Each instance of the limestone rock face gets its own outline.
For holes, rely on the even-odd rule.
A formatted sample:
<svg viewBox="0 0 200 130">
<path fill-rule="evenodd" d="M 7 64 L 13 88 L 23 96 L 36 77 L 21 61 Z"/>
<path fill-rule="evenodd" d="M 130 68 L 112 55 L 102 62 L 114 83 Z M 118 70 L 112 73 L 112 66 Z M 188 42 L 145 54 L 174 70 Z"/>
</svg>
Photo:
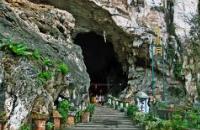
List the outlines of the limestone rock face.
<svg viewBox="0 0 200 130">
<path fill-rule="evenodd" d="M 182 44 L 188 44 L 187 41 L 190 36 L 191 22 L 191 18 L 192 20 L 193 16 L 198 14 L 198 5 L 199 1 L 197 0 L 183 0 L 185 1 L 179 0 L 175 0 L 174 5 L 174 18 L 175 31 L 179 39 L 181 40 Z"/>
<path fill-rule="evenodd" d="M 65 11 L 53 8 L 55 7 L 40 5 L 36 5 L 24 0 L 22 1 L 11 1 L 15 3 L 2 2 L 0 5 L 0 46 L 4 44 L 5 39 L 10 39 L 14 42 L 18 43 L 21 42 L 27 46 L 28 49 L 37 50 L 41 53 L 40 55 L 45 58 L 45 57 L 50 59 L 57 64 L 64 63 L 68 65 L 70 72 L 63 76 L 59 71 L 56 64 L 54 68 L 50 67 L 42 67 L 43 63 L 30 57 L 22 56 L 18 56 L 3 49 L 0 52 L 0 95 L 1 99 L 0 106 L 0 110 L 6 112 L 8 120 L 7 122 L 6 129 L 18 130 L 22 123 L 27 121 L 30 117 L 30 113 L 33 112 L 49 115 L 53 107 L 55 101 L 62 91 L 68 90 L 72 93 L 76 87 L 76 97 L 80 97 L 88 94 L 88 89 L 90 80 L 85 67 L 80 47 L 72 44 L 71 36 L 70 34 L 75 25 L 75 20 L 71 14 Z M 43 83 L 38 79 L 38 75 L 44 71 L 49 71 L 55 74 L 47 82 Z M 69 97 L 70 100 L 76 101 L 76 105 L 80 105 L 82 100 L 80 98 Z"/>
<path fill-rule="evenodd" d="M 167 76 L 160 78 L 163 76 L 156 76 L 155 78 L 157 82 L 155 86 L 160 87 L 163 91 L 162 83 L 158 82 L 163 80 L 166 81 L 166 88 L 174 86 L 175 88 L 178 84 L 182 87 L 180 88 L 183 89 L 182 83 L 176 84 L 172 83 L 175 81 L 173 72 L 177 69 L 174 65 L 170 63 L 171 59 L 168 58 L 173 57 L 172 61 L 183 63 L 182 58 L 180 51 L 181 47 L 184 51 L 183 45 L 189 44 L 191 25 L 192 27 L 191 20 L 198 12 L 198 8 L 199 0 L 184 0 L 186 1 L 178 0 L 173 1 L 161 0 L 123 0 L 89 0 L 95 2 L 99 6 L 106 10 L 110 13 L 112 18 L 119 27 L 120 27 L 126 32 L 133 35 L 134 38 L 132 46 L 132 51 L 133 55 L 130 56 L 128 61 L 132 61 L 133 57 L 136 57 L 142 54 L 135 50 L 135 48 L 141 48 L 145 42 L 149 44 L 153 41 L 156 42 L 156 35 L 160 35 L 160 43 L 164 45 L 164 48 L 169 50 L 171 45 L 174 52 L 173 56 L 168 57 L 169 52 L 164 51 L 164 61 L 166 65 L 162 65 L 163 61 L 155 56 L 155 68 L 159 70 Z M 132 62 L 130 62 L 129 71 L 129 80 L 128 84 L 134 88 L 135 92 L 143 88 L 145 88 L 141 86 L 151 86 L 151 71 L 147 69 L 145 72 L 135 72 L 135 67 Z M 187 94 L 192 95 L 196 98 L 197 94 L 195 85 L 188 80 L 184 87 L 186 88 Z M 148 60 L 143 57 L 147 64 L 149 64 Z M 149 75 L 148 79 L 145 75 Z M 148 52 L 151 53 L 151 51 Z"/>
<path fill-rule="evenodd" d="M 191 25 L 189 21 L 193 18 L 193 15 L 198 14 L 198 0 L 176 0 L 172 1 L 162 0 L 55 0 L 8 0 L 4 1 L 0 1 L 0 40 L 8 37 L 14 41 L 23 41 L 30 49 L 39 49 L 43 57 L 47 57 L 64 62 L 69 66 L 70 72 L 64 76 L 58 73 L 55 68 L 50 70 L 56 73 L 46 84 L 41 84 L 37 79 L 38 74 L 43 70 L 47 70 L 50 68 L 44 68 L 37 62 L 25 57 L 16 56 L 11 53 L 1 50 L 0 53 L 0 95 L 0 110 L 7 112 L 8 120 L 7 125 L 14 129 L 18 129 L 20 125 L 28 119 L 31 111 L 48 114 L 53 106 L 53 102 L 61 95 L 72 100 L 75 105 L 80 105 L 81 101 L 88 99 L 88 89 L 90 81 L 83 60 L 82 52 L 79 46 L 74 45 L 72 39 L 78 33 L 94 31 L 98 34 L 103 36 L 105 40 L 109 40 L 112 43 L 118 59 L 123 66 L 123 70 L 128 76 L 128 86 L 121 94 L 121 98 L 133 98 L 137 91 L 146 91 L 152 94 L 152 88 L 155 88 L 156 93 L 160 93 L 169 92 L 168 96 L 173 95 L 174 90 L 181 90 L 181 94 L 186 92 L 192 101 L 197 99 L 197 86 L 195 82 L 196 77 L 193 75 L 192 66 L 193 61 L 182 52 L 186 51 L 185 45 L 189 43 Z M 162 44 L 162 55 L 158 55 L 155 46 L 151 47 L 152 43 Z M 155 73 L 151 72 L 153 61 Z M 156 81 L 152 87 L 152 80 Z M 151 78 L 153 74 L 155 78 Z"/>
</svg>

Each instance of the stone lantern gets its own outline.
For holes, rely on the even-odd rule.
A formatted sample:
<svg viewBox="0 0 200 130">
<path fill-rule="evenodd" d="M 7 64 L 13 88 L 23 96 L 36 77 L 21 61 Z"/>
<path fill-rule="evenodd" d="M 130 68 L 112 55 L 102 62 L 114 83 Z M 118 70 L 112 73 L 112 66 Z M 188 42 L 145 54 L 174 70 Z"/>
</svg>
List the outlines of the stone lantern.
<svg viewBox="0 0 200 130">
<path fill-rule="evenodd" d="M 149 97 L 146 93 L 142 92 L 138 92 L 136 95 L 137 106 L 139 110 L 140 111 L 145 113 L 149 113 L 149 104 L 148 106 Z"/>
</svg>

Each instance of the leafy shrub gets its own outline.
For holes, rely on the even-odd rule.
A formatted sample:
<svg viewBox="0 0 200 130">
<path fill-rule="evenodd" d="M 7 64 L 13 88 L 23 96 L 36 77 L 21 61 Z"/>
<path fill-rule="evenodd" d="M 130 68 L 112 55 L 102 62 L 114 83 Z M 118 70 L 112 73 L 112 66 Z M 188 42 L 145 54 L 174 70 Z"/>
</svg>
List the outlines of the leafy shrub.
<svg viewBox="0 0 200 130">
<path fill-rule="evenodd" d="M 167 109 L 169 106 L 167 102 L 156 102 L 156 107 L 160 109 Z"/>
<path fill-rule="evenodd" d="M 134 120 L 138 123 L 140 124 L 144 123 L 145 119 L 145 114 L 142 112 L 138 112 L 140 111 L 133 113 L 133 115 L 132 115 Z"/>
<path fill-rule="evenodd" d="M 63 121 L 66 121 L 69 111 L 70 107 L 70 103 L 66 100 L 61 100 L 63 101 L 59 102 L 58 106 L 58 110 L 62 117 Z"/>
<path fill-rule="evenodd" d="M 158 130 L 158 128 L 159 122 L 157 121 L 146 121 L 145 126 L 145 130 Z"/>
<path fill-rule="evenodd" d="M 51 122 L 47 122 L 46 126 L 47 128 L 47 130 L 52 130 L 54 126 L 55 125 Z"/>
<path fill-rule="evenodd" d="M 95 109 L 95 105 L 93 104 L 89 104 L 86 109 L 86 110 L 84 111 L 89 112 L 92 114 L 93 114 Z"/>
<path fill-rule="evenodd" d="M 25 123 L 26 124 L 23 124 L 20 128 L 20 130 L 31 130 L 31 129 L 30 125 Z"/>
<path fill-rule="evenodd" d="M 172 125 L 172 121 L 170 120 L 162 120 L 160 124 L 159 123 L 159 128 L 163 128 L 163 130 L 173 130 Z"/>
<path fill-rule="evenodd" d="M 66 75 L 67 74 L 69 70 L 68 66 L 64 63 L 61 63 L 60 65 L 59 63 L 58 70 L 59 71 L 64 75 Z"/>
<path fill-rule="evenodd" d="M 132 106 L 128 106 L 127 111 L 127 113 L 128 117 L 132 117 L 134 112 L 137 112 L 138 110 L 137 106 L 130 105 Z"/>
</svg>

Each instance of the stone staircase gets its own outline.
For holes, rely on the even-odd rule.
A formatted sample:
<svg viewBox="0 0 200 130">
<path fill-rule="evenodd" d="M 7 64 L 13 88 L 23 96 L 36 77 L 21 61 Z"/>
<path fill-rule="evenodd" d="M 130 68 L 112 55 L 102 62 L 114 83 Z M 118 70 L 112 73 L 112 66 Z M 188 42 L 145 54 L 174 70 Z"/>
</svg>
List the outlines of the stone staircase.
<svg viewBox="0 0 200 130">
<path fill-rule="evenodd" d="M 133 122 L 123 113 L 104 106 L 97 106 L 91 121 L 90 123 L 80 123 L 71 128 L 65 129 L 66 130 L 142 130 L 138 127 L 133 125 Z"/>
</svg>

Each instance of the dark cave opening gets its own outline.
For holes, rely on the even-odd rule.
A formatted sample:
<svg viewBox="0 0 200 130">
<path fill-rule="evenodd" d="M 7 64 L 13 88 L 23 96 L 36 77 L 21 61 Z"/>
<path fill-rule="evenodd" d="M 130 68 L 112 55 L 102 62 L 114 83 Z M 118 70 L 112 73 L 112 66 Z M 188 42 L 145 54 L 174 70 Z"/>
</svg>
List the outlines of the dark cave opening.
<svg viewBox="0 0 200 130">
<path fill-rule="evenodd" d="M 91 81 L 91 85 L 89 90 L 90 96 L 103 95 L 111 94 L 113 95 L 117 95 L 127 86 L 127 82 L 128 78 L 126 73 L 124 73 L 122 67 L 121 63 L 117 60 L 117 55 L 114 51 L 114 49 L 112 43 L 108 41 L 105 42 L 104 37 L 95 33 L 96 32 L 89 32 L 87 33 L 78 33 L 74 39 L 74 43 L 78 45 L 82 48 L 82 52 L 84 57 L 84 61 L 87 68 L 87 71 L 90 77 Z"/>
</svg>

